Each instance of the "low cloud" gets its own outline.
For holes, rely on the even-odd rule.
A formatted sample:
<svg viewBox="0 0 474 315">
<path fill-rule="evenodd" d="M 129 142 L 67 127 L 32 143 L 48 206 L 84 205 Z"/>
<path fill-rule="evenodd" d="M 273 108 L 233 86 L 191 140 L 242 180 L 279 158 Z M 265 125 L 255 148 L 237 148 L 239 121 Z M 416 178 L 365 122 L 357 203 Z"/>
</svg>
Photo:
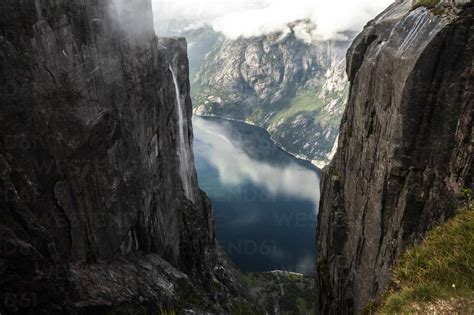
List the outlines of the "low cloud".
<svg viewBox="0 0 474 315">
<path fill-rule="evenodd" d="M 195 137 L 201 141 L 212 146 L 203 150 L 198 153 L 210 163 L 219 173 L 220 182 L 226 185 L 235 186 L 247 181 L 266 189 L 271 196 L 286 196 L 310 201 L 314 204 L 315 213 L 319 202 L 319 179 L 316 172 L 307 169 L 293 162 L 283 166 L 277 166 L 261 161 L 255 160 L 246 154 L 239 143 L 238 139 L 232 138 L 225 127 L 221 124 L 209 121 L 205 121 L 198 117 L 194 117 L 193 122 Z"/>
<path fill-rule="evenodd" d="M 309 19 L 317 26 L 314 34 L 314 38 L 323 40 L 341 38 L 343 32 L 349 31 L 356 32 L 360 31 L 365 24 L 390 4 L 393 0 L 295 0 L 153 0 L 153 8 L 155 19 L 155 25 L 158 35 L 169 35 L 164 33 L 172 31 L 177 33 L 183 30 L 205 25 L 211 26 L 214 30 L 222 33 L 227 37 L 233 39 L 240 37 L 252 37 L 276 31 L 285 31 L 287 24 L 300 19 Z"/>
</svg>

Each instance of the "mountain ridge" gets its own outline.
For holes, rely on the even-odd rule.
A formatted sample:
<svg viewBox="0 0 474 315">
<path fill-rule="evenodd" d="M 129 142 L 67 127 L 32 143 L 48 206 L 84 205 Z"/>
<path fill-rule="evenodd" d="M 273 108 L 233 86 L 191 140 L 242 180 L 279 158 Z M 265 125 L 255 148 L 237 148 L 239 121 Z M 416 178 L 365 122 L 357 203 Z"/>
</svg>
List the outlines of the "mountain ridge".
<svg viewBox="0 0 474 315">
<path fill-rule="evenodd" d="M 219 116 L 248 122 L 267 129 L 279 146 L 297 157 L 312 161 L 320 166 L 327 163 L 336 138 L 339 121 L 346 96 L 346 82 L 344 68 L 344 54 L 348 41 L 313 42 L 312 33 L 315 27 L 309 21 L 303 20 L 289 24 L 287 32 L 277 32 L 262 36 L 249 38 L 241 38 L 234 40 L 220 39 L 213 50 L 208 54 L 192 82 L 192 92 L 194 104 L 194 113 L 200 115 Z"/>
</svg>

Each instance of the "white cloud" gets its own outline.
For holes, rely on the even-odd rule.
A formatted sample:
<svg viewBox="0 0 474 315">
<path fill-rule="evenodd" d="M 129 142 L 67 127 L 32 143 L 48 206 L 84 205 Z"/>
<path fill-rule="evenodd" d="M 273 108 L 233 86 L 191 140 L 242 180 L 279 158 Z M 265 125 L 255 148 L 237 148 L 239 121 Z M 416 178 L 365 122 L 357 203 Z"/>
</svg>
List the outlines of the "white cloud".
<svg viewBox="0 0 474 315">
<path fill-rule="evenodd" d="M 193 120 L 194 133 L 196 138 L 211 146 L 213 149 L 205 149 L 198 153 L 218 170 L 220 181 L 226 185 L 237 185 L 247 181 L 266 189 L 270 195 L 275 196 L 279 195 L 293 197 L 313 202 L 315 211 L 319 203 L 319 179 L 316 173 L 301 166 L 295 163 L 291 163 L 284 166 L 275 166 L 262 161 L 255 160 L 245 153 L 241 146 L 238 139 L 234 138 L 228 133 L 228 129 L 221 124 L 209 121 L 204 121 L 200 118 L 195 116 Z"/>
<path fill-rule="evenodd" d="M 365 24 L 390 4 L 394 0 L 153 0 L 156 30 L 161 29 L 171 21 L 181 21 L 180 28 L 206 24 L 211 26 L 217 31 L 224 33 L 227 37 L 235 39 L 240 36 L 248 37 L 261 35 L 266 33 L 285 29 L 287 23 L 300 19 L 311 19 L 317 26 L 316 34 L 318 38 L 325 39 L 338 37 L 340 32 L 347 31 L 360 31 Z"/>
</svg>

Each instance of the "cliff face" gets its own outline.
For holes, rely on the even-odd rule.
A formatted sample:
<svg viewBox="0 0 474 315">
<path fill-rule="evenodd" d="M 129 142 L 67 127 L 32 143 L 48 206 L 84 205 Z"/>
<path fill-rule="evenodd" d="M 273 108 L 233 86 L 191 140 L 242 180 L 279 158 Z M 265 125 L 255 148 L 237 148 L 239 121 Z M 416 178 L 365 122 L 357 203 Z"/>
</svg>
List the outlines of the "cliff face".
<svg viewBox="0 0 474 315">
<path fill-rule="evenodd" d="M 56 311 L 106 311 L 122 305 L 140 305 L 152 310 L 174 305 L 180 298 L 177 293 L 195 296 L 205 292 L 202 302 L 213 300 L 212 305 L 217 305 L 218 296 L 210 290 L 217 287 L 222 298 L 228 291 L 222 284 L 232 282 L 232 276 L 222 267 L 217 254 L 211 208 L 207 197 L 198 189 L 190 145 L 192 139 L 190 91 L 186 43 L 183 39 L 157 39 L 154 34 L 150 0 L 124 1 L 27 1 L 7 0 L 0 3 L 0 42 L 2 97 L 1 113 L 2 117 L 0 163 L 1 182 L 0 241 L 0 313 L 31 311 L 36 313 Z M 188 178 L 180 174 L 179 133 L 177 94 L 181 95 L 184 135 L 187 150 Z M 191 182 L 191 193 L 185 198 L 183 180 Z M 179 94 L 175 89 L 172 72 L 175 73 Z"/>
<path fill-rule="evenodd" d="M 313 41 L 314 26 L 308 21 L 299 21 L 289 25 L 286 31 L 251 38 L 225 39 L 219 40 L 212 52 L 208 54 L 193 80 L 193 97 L 195 112 L 200 115 L 214 115 L 251 122 L 267 129 L 277 143 L 288 151 L 303 158 L 316 161 L 320 166 L 329 161 L 328 156 L 334 145 L 338 132 L 338 128 L 347 96 L 348 83 L 344 71 L 344 54 L 350 41 Z"/>
<path fill-rule="evenodd" d="M 320 210 L 318 220 L 318 240 L 317 287 L 319 308 L 324 313 L 340 313 L 358 311 L 373 299 L 378 297 L 388 284 L 391 266 L 405 248 L 423 237 L 428 230 L 452 215 L 456 197 L 462 187 L 472 186 L 473 166 L 473 98 L 474 90 L 472 57 L 474 52 L 473 24 L 474 8 L 471 4 L 465 6 L 442 3 L 433 10 L 422 7 L 412 10 L 412 1 L 398 1 L 366 26 L 364 30 L 355 40 L 347 55 L 347 69 L 351 86 L 348 104 L 343 117 L 337 153 L 323 175 Z"/>
</svg>

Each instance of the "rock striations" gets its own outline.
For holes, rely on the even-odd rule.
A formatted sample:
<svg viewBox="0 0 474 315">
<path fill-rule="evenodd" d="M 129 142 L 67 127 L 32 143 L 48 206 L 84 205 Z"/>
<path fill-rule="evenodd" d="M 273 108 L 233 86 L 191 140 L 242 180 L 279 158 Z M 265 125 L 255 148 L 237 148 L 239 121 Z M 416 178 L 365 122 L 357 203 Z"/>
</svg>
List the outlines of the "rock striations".
<svg viewBox="0 0 474 315">
<path fill-rule="evenodd" d="M 473 34 L 474 8 L 471 3 L 455 4 L 451 1 L 441 3 L 435 8 L 413 7 L 411 0 L 396 2 L 366 26 L 347 53 L 347 70 L 351 86 L 348 104 L 343 117 L 337 153 L 323 176 L 318 228 L 317 292 L 321 313 L 343 314 L 359 311 L 386 288 L 389 281 L 391 266 L 403 250 L 409 245 L 421 239 L 429 229 L 451 216 L 455 205 L 454 201 L 461 188 L 472 185 L 473 171 L 473 106 L 474 82 L 473 73 L 474 38 Z"/>
<path fill-rule="evenodd" d="M 186 199 L 177 153 L 180 140 L 176 94 L 181 95 L 189 163 L 193 164 L 190 144 L 192 139 L 190 90 L 185 39 L 156 39 L 150 0 L 80 1 L 30 1 L 4 0 L 0 5 L 1 142 L 0 161 L 1 186 L 0 234 L 0 313 L 68 313 L 117 311 L 123 308 L 132 312 L 139 310 L 157 313 L 162 308 L 184 309 L 190 300 L 203 309 L 221 311 L 220 303 L 230 291 L 240 289 L 219 258 L 210 203 L 198 188 L 194 166 L 188 164 L 190 188 Z M 177 94 L 170 67 L 176 75 Z"/>
</svg>

